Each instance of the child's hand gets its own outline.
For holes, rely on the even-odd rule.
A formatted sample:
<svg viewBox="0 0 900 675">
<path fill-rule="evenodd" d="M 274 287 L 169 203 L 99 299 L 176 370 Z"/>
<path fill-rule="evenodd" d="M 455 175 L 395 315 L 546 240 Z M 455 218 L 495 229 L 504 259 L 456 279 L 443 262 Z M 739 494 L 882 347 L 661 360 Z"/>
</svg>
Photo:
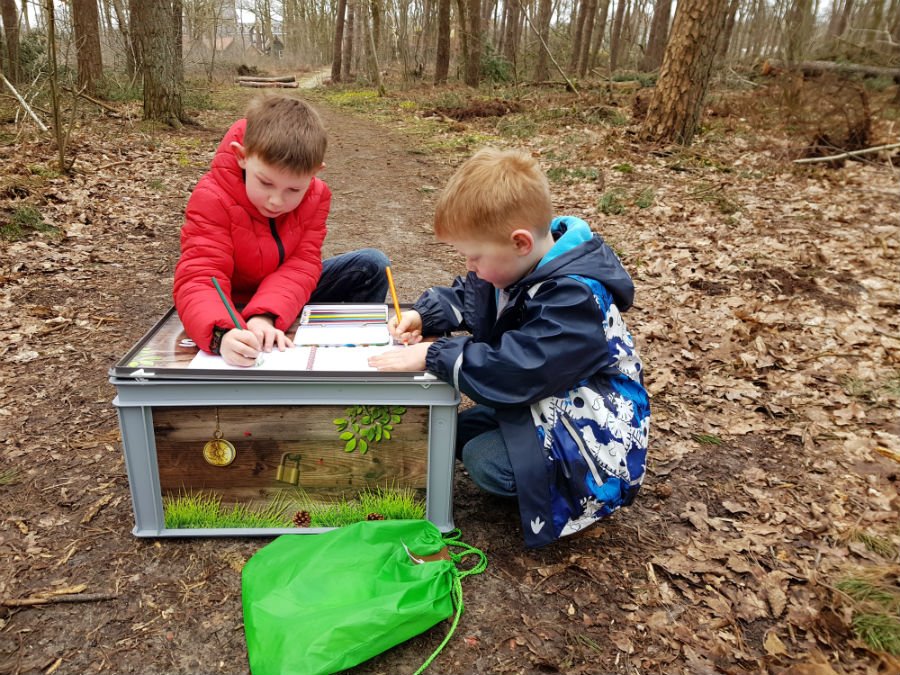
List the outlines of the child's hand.
<svg viewBox="0 0 900 675">
<path fill-rule="evenodd" d="M 402 313 L 402 320 L 398 324 L 396 316 L 391 317 L 388 326 L 393 337 L 407 345 L 411 345 L 416 344 L 422 341 L 421 328 L 422 330 L 422 319 L 418 312 L 414 310 L 408 310 Z"/>
<path fill-rule="evenodd" d="M 427 353 L 430 343 L 421 343 L 391 350 L 368 358 L 368 365 L 376 368 L 380 371 L 425 371 Z"/>
<path fill-rule="evenodd" d="M 271 352 L 274 345 L 279 351 L 283 351 L 288 347 L 293 347 L 292 341 L 286 336 L 284 332 L 274 327 L 274 322 L 272 318 L 262 315 L 257 315 L 250 318 L 247 322 L 248 329 L 255 335 L 260 345 L 261 350 L 265 352 Z"/>
<path fill-rule="evenodd" d="M 223 336 L 220 346 L 220 354 L 229 365 L 248 367 L 255 364 L 260 351 L 260 343 L 255 334 L 249 330 L 231 329 Z"/>
</svg>

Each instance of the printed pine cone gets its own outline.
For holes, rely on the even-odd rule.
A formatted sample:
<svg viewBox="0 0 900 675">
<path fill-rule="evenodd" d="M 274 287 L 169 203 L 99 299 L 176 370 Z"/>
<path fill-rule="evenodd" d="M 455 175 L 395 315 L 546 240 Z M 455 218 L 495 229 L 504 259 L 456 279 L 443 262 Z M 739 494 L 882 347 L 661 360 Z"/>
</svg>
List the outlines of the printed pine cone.
<svg viewBox="0 0 900 675">
<path fill-rule="evenodd" d="M 385 520 L 385 516 L 379 513 L 369 513 L 367 516 L 367 521 L 376 521 Z"/>
<path fill-rule="evenodd" d="M 293 522 L 296 527 L 302 528 L 306 528 L 310 526 L 311 520 L 310 515 L 308 511 L 298 511 L 293 517 Z"/>
</svg>

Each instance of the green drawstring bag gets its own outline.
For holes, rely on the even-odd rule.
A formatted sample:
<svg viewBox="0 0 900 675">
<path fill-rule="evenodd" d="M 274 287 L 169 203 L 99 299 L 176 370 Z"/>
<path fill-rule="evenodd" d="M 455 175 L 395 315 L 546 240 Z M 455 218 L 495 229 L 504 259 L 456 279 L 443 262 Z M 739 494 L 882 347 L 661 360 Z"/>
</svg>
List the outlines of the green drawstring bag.
<svg viewBox="0 0 900 675">
<path fill-rule="evenodd" d="M 257 552 L 244 566 L 242 576 L 242 598 L 249 663 L 252 675 L 314 675 L 335 673 L 354 666 L 426 630 L 455 613 L 454 620 L 445 639 L 416 673 L 421 673 L 439 653 L 453 633 L 463 610 L 461 578 L 484 571 L 487 560 L 482 552 L 459 541 L 459 532 L 444 537 L 431 522 L 424 520 L 363 521 L 317 535 L 283 535 Z M 470 553 L 478 556 L 478 563 L 465 571 L 456 565 Z M 462 553 L 452 553 L 451 548 L 462 548 Z"/>
</svg>

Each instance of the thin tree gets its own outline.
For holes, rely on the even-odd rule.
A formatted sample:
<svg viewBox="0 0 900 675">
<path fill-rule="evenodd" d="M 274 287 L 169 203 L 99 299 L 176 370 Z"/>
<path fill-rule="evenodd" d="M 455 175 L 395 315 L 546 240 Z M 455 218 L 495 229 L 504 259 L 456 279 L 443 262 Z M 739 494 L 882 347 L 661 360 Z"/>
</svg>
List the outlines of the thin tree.
<svg viewBox="0 0 900 675">
<path fill-rule="evenodd" d="M 376 10 L 374 3 L 369 0 L 361 0 L 365 3 L 362 8 L 363 12 L 362 16 L 365 26 L 365 47 L 366 57 L 370 78 L 376 86 L 379 96 L 386 96 L 386 91 L 381 74 L 377 57 L 375 40 L 374 35 L 374 13 Z"/>
<path fill-rule="evenodd" d="M 466 0 L 457 0 L 457 13 L 459 25 L 459 40 L 460 58 L 464 64 L 468 63 L 470 59 L 467 20 L 467 7 Z"/>
<path fill-rule="evenodd" d="M 597 0 L 587 0 L 586 13 L 583 29 L 583 36 L 577 66 L 578 76 L 583 78 L 586 75 L 590 58 L 590 48 L 594 27 L 595 19 L 597 12 Z"/>
<path fill-rule="evenodd" d="M 550 28 L 550 23 L 552 16 L 552 0 L 539 0 L 537 23 L 537 31 L 540 42 L 546 48 L 539 50 L 533 77 L 535 82 L 540 82 L 548 80 L 549 76 L 549 71 L 548 58 L 550 55 L 547 46 L 549 42 Z"/>
<path fill-rule="evenodd" d="M 465 82 L 468 86 L 477 88 L 480 82 L 481 76 L 482 37 L 481 0 L 467 0 L 468 28 L 468 58 L 465 64 Z"/>
<path fill-rule="evenodd" d="M 610 38 L 609 60 L 610 76 L 617 69 L 621 48 L 625 18 L 625 11 L 628 4 L 628 0 L 616 0 L 616 8 Z"/>
<path fill-rule="evenodd" d="M 342 58 L 345 23 L 345 17 L 347 9 L 347 0 L 338 0 L 337 11 L 332 50 L 331 78 L 334 83 L 341 83 L 342 71 Z"/>
<path fill-rule="evenodd" d="M 514 71 L 518 71 L 517 65 L 518 61 L 518 46 L 520 34 L 520 26 L 521 22 L 520 7 L 518 0 L 506 0 L 505 4 L 506 16 L 503 37 L 503 54 L 505 59 L 513 65 Z"/>
<path fill-rule="evenodd" d="M 451 0 L 439 0 L 438 6 L 437 37 L 434 83 L 438 85 L 446 83 L 449 71 L 450 53 L 451 11 Z"/>
<path fill-rule="evenodd" d="M 642 129 L 642 135 L 645 139 L 658 142 L 672 142 L 689 145 L 696 130 L 714 63 L 719 41 L 726 22 L 729 0 L 679 0 L 672 29 L 672 34 L 666 49 L 657 84 L 651 99 Z"/>
<path fill-rule="evenodd" d="M 355 23 L 356 11 L 359 0 L 349 0 L 347 8 L 347 14 L 344 28 L 343 51 L 341 71 L 341 79 L 347 82 L 350 78 L 354 51 Z"/>
<path fill-rule="evenodd" d="M 809 41 L 813 21 L 812 10 L 812 0 L 794 0 L 787 13 L 785 25 L 784 48 L 785 61 L 789 64 L 794 64 L 802 60 Z"/>
<path fill-rule="evenodd" d="M 0 17 L 2 17 L 7 56 L 6 76 L 14 84 L 18 83 L 20 77 L 19 46 L 20 39 L 19 34 L 19 18 L 15 0 L 0 0 Z"/>
<path fill-rule="evenodd" d="M 183 82 L 182 31 L 182 0 L 158 0 L 151 2 L 131 0 L 131 17 L 133 24 L 142 28 L 133 32 L 139 44 L 142 63 L 144 119 L 160 121 L 177 128 L 183 123 L 193 122 L 184 112 L 182 100 Z"/>
<path fill-rule="evenodd" d="M 597 57 L 605 35 L 608 18 L 610 4 L 610 0 L 600 0 L 600 4 L 593 41 L 591 45 L 591 54 L 588 68 L 592 69 L 596 66 Z"/>
<path fill-rule="evenodd" d="M 570 25 L 572 45 L 568 69 L 571 73 L 576 71 L 581 50 L 581 46 L 583 37 L 585 16 L 585 10 L 588 0 L 582 0 L 579 2 L 573 2 L 573 17 Z"/>
<path fill-rule="evenodd" d="M 99 16 L 97 0 L 74 0 L 72 5 L 79 88 L 88 94 L 95 95 L 103 74 L 102 58 L 99 31 Z"/>
<path fill-rule="evenodd" d="M 661 65 L 668 37 L 669 26 L 671 15 L 671 0 L 658 0 L 655 5 L 646 48 L 641 64 L 641 70 L 648 72 L 656 70 Z"/>
</svg>

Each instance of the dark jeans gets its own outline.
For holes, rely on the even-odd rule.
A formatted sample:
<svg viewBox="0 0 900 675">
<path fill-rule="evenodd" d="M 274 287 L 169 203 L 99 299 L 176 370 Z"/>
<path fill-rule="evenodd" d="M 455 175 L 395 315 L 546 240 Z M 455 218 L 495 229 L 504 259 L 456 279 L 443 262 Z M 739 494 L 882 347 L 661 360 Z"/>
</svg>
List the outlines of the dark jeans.
<svg viewBox="0 0 900 675">
<path fill-rule="evenodd" d="M 516 495 L 515 479 L 507 448 L 492 408 L 479 404 L 460 412 L 458 417 L 456 454 L 463 462 L 472 480 L 482 489 L 492 494 L 504 497 L 511 497 Z"/>
<path fill-rule="evenodd" d="M 367 248 L 324 259 L 321 277 L 308 302 L 313 303 L 381 303 L 385 302 L 389 287 L 385 269 L 389 264 L 389 258 L 378 249 Z"/>
</svg>

